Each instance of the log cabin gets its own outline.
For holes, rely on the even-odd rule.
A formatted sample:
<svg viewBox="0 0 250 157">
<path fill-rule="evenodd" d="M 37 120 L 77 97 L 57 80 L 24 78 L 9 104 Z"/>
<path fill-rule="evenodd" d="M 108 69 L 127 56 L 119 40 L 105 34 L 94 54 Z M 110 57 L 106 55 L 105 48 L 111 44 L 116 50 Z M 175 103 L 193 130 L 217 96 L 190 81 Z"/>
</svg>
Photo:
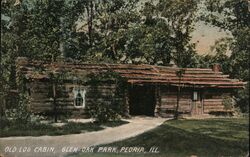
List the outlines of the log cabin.
<svg viewBox="0 0 250 157">
<path fill-rule="evenodd" d="M 232 100 L 233 91 L 244 87 L 244 82 L 234 79 L 230 79 L 228 75 L 224 75 L 220 70 L 219 64 L 215 64 L 212 69 L 194 68 L 183 68 L 162 66 L 148 65 L 142 64 L 138 65 L 130 64 L 98 64 L 82 63 L 78 61 L 69 61 L 61 60 L 54 62 L 50 62 L 35 60 L 30 60 L 24 57 L 19 57 L 16 61 L 16 67 L 17 81 L 21 87 L 26 90 L 30 99 L 29 109 L 35 113 L 41 113 L 53 110 L 53 100 L 50 93 L 51 89 L 50 81 L 51 77 L 49 73 L 53 72 L 56 73 L 60 72 L 68 75 L 63 78 L 62 89 L 62 93 L 57 99 L 57 103 L 63 106 L 63 110 L 70 112 L 74 117 L 87 117 L 85 110 L 86 106 L 93 105 L 99 100 L 108 102 L 115 100 L 125 105 L 124 115 L 141 115 L 167 117 L 171 116 L 176 109 L 177 103 L 179 104 L 178 113 L 185 114 L 192 116 L 197 115 L 206 115 L 216 113 L 233 113 L 233 107 L 228 108 L 224 103 L 225 98 Z M 116 73 L 126 80 L 126 89 L 115 98 L 113 94 L 116 88 L 115 84 L 109 81 L 106 84 L 98 85 L 94 88 L 88 85 L 85 78 L 88 74 L 105 72 L 112 71 Z M 182 75 L 177 75 L 179 71 Z M 100 94 L 96 94 L 98 90 Z"/>
</svg>

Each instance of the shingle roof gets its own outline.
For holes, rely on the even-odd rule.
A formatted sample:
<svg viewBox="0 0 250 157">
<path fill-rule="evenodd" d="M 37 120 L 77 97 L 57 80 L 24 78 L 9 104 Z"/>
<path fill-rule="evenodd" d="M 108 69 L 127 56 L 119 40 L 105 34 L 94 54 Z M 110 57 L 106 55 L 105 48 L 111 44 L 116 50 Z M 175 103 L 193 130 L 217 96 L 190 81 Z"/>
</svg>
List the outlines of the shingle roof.
<svg viewBox="0 0 250 157">
<path fill-rule="evenodd" d="M 220 72 L 216 72 L 211 69 L 195 68 L 182 68 L 185 72 L 181 78 L 181 80 L 176 76 L 176 72 L 181 69 L 177 68 L 162 66 L 157 66 L 142 64 L 138 65 L 132 64 L 93 64 L 77 62 L 56 62 L 52 63 L 48 62 L 33 60 L 28 61 L 26 58 L 18 58 L 16 62 L 18 68 L 18 72 L 23 74 L 27 79 L 39 80 L 44 79 L 49 79 L 48 73 L 52 71 L 57 72 L 64 70 L 72 74 L 81 75 L 86 75 L 86 73 L 97 73 L 106 71 L 111 70 L 118 73 L 123 77 L 127 79 L 128 83 L 135 84 L 150 84 L 154 83 L 161 84 L 168 84 L 178 86 L 180 81 L 181 84 L 187 86 L 205 87 L 228 88 L 242 88 L 245 83 L 235 79 L 230 79 L 229 75 L 225 75 Z"/>
</svg>

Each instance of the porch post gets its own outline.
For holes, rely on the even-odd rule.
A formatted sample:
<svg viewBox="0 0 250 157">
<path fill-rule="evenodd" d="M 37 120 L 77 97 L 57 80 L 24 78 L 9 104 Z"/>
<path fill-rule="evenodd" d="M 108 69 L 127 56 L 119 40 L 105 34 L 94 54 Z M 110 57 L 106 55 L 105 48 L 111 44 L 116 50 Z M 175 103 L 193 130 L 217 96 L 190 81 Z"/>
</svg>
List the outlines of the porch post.
<svg viewBox="0 0 250 157">
<path fill-rule="evenodd" d="M 129 85 L 125 88 L 124 93 L 124 99 L 125 111 L 125 115 L 128 119 L 130 117 L 129 110 L 129 92 L 128 91 Z"/>
<path fill-rule="evenodd" d="M 204 90 L 203 90 L 199 93 L 201 94 L 200 99 L 201 97 L 201 113 L 203 116 L 204 112 Z"/>
<path fill-rule="evenodd" d="M 161 104 L 161 94 L 160 89 L 158 85 L 156 85 L 155 88 L 155 101 L 156 99 L 155 106 L 154 115 L 155 117 L 159 117 L 160 116 Z"/>
</svg>

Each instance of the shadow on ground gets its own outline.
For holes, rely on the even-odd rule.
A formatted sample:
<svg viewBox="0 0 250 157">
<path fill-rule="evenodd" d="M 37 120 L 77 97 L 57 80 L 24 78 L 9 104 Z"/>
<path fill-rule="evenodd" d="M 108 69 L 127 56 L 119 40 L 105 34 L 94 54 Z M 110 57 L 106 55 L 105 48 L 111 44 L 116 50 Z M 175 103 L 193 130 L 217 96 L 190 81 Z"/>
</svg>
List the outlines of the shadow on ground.
<svg viewBox="0 0 250 157">
<path fill-rule="evenodd" d="M 107 146 L 122 147 L 126 146 L 127 147 L 131 146 L 144 147 L 148 150 L 150 147 L 155 146 L 159 147 L 160 153 L 158 154 L 151 154 L 121 153 L 116 154 L 106 153 L 82 153 L 75 156 L 82 157 L 90 156 L 93 157 L 117 157 L 134 156 L 139 157 L 143 156 L 158 157 L 184 157 L 193 155 L 201 157 L 214 157 L 229 156 L 233 157 L 246 156 L 249 150 L 249 141 L 248 130 L 249 124 L 247 119 L 234 119 L 230 118 L 228 119 L 218 119 L 196 120 L 174 120 L 168 121 L 163 124 L 155 129 L 152 130 L 136 137 L 106 145 Z"/>
</svg>

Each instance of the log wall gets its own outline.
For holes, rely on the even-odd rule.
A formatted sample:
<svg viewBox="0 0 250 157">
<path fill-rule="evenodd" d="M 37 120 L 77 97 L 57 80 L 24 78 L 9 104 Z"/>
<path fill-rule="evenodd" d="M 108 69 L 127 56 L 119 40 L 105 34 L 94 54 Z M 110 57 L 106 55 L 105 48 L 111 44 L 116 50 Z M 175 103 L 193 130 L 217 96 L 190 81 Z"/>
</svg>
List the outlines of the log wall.
<svg viewBox="0 0 250 157">
<path fill-rule="evenodd" d="M 176 110 L 177 102 L 177 88 L 173 87 L 165 86 L 160 88 L 161 95 L 161 99 L 160 109 L 158 109 L 159 115 L 163 117 L 165 117 L 169 116 L 169 112 L 171 115 Z M 181 113 L 187 113 L 191 112 L 191 103 L 192 105 L 191 94 L 192 92 L 186 89 L 182 89 L 181 93 L 180 94 L 179 107 L 178 111 Z"/>
<path fill-rule="evenodd" d="M 87 115 L 85 110 L 86 106 L 94 105 L 98 102 L 110 102 L 115 100 L 116 101 L 120 103 L 124 103 L 124 98 L 123 93 L 121 93 L 115 97 L 116 87 L 115 85 L 111 84 L 102 85 L 98 86 L 80 85 L 79 87 L 86 90 L 85 101 L 85 108 L 78 107 L 74 106 L 74 96 L 73 92 L 75 85 L 70 83 L 65 83 L 65 84 L 58 86 L 56 92 L 58 97 L 57 100 L 57 109 L 68 113 L 74 116 L 86 117 L 89 115 Z M 29 90 L 30 96 L 30 110 L 35 113 L 52 112 L 53 112 L 53 101 L 52 86 L 50 83 L 46 82 L 41 82 L 35 81 L 37 82 L 31 82 L 29 86 L 30 86 Z"/>
<path fill-rule="evenodd" d="M 227 96 L 231 97 L 231 93 L 229 90 L 207 89 L 201 89 L 185 88 L 181 88 L 180 98 L 179 103 L 179 110 L 178 108 L 179 113 L 184 114 L 195 115 L 210 114 L 222 112 L 224 113 L 234 111 L 231 109 L 225 109 L 223 102 L 223 98 L 227 97 Z M 174 114 L 177 104 L 177 87 L 165 86 L 161 86 L 160 91 L 161 95 L 160 96 L 160 105 L 156 105 L 157 116 L 167 117 Z M 193 95 L 193 91 L 197 91 L 198 93 L 198 100 L 194 101 L 192 100 Z"/>
<path fill-rule="evenodd" d="M 192 101 L 193 89 L 187 88 L 182 88 L 181 90 L 179 104 L 179 112 L 183 114 L 208 114 L 212 112 L 230 112 L 229 110 L 225 110 L 223 103 L 223 97 L 230 96 L 230 92 L 226 91 L 210 90 L 195 90 L 199 92 L 199 101 Z M 49 112 L 53 112 L 53 106 L 52 85 L 47 82 L 42 82 L 37 81 L 29 83 L 30 102 L 30 110 L 35 113 Z M 94 105 L 98 102 L 110 102 L 114 100 L 120 103 L 123 103 L 129 106 L 128 102 L 124 93 L 121 93 L 115 97 L 116 87 L 114 84 L 108 84 L 102 85 L 93 87 L 93 86 L 82 85 L 79 87 L 86 90 L 85 101 L 85 107 L 90 105 Z M 155 91 L 156 99 L 155 116 L 167 117 L 173 114 L 176 108 L 177 102 L 177 87 L 165 86 L 158 86 Z M 74 106 L 74 97 L 73 92 L 75 85 L 71 83 L 65 83 L 57 89 L 57 93 L 59 94 L 57 99 L 58 109 L 63 111 L 68 112 L 73 115 L 79 117 L 83 117 L 87 116 L 85 109 Z M 126 109 L 129 110 L 129 108 Z"/>
<path fill-rule="evenodd" d="M 227 91 L 223 92 L 225 91 L 213 90 L 209 90 L 205 92 L 204 93 L 204 98 L 203 102 L 204 108 L 203 112 L 206 114 L 208 114 L 214 112 L 230 112 L 233 110 L 226 110 L 223 104 L 223 98 L 226 96 L 231 96 L 231 94 Z"/>
</svg>

